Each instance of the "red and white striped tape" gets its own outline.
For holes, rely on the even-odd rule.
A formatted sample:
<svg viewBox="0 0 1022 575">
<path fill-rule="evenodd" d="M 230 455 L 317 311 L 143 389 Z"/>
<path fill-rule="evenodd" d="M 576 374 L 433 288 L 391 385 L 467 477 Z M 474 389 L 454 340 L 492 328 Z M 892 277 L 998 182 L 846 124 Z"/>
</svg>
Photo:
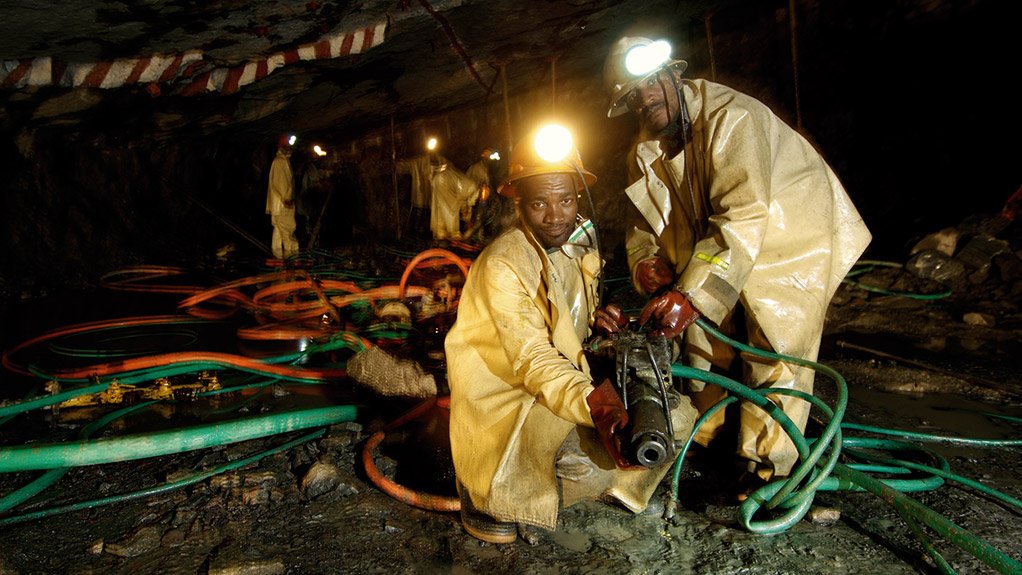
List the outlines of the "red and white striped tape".
<svg viewBox="0 0 1022 575">
<path fill-rule="evenodd" d="M 273 54 L 262 60 L 252 61 L 236 67 L 208 69 L 202 51 L 194 50 L 179 54 L 156 54 L 144 57 L 93 63 L 64 63 L 48 57 L 0 62 L 0 88 L 5 89 L 32 86 L 88 87 L 108 89 L 134 84 L 167 83 L 177 81 L 190 81 L 182 90 L 183 95 L 192 95 L 207 91 L 218 91 L 224 94 L 235 93 L 241 87 L 262 79 L 275 70 L 298 61 L 329 59 L 362 53 L 383 42 L 387 22 L 381 22 L 355 31 L 337 33 L 284 52 Z"/>
</svg>

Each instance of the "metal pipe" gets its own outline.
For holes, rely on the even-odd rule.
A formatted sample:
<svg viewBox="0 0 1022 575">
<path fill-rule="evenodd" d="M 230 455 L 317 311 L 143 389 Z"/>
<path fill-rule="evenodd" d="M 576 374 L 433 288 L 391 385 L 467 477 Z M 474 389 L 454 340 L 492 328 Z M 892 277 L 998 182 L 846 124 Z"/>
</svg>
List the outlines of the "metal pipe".
<svg viewBox="0 0 1022 575">
<path fill-rule="evenodd" d="M 505 116 L 507 144 L 507 150 L 509 155 L 514 146 L 514 143 L 512 134 L 511 121 L 509 106 L 508 88 L 506 72 L 506 65 L 502 62 L 500 65 L 500 72 L 502 81 L 503 93 L 503 100 Z"/>
<path fill-rule="evenodd" d="M 795 99 L 796 124 L 799 131 L 802 131 L 803 125 L 801 111 L 798 66 L 797 22 L 796 17 L 796 0 L 789 0 L 789 12 L 791 47 L 792 54 L 793 76 Z"/>
<path fill-rule="evenodd" d="M 556 62 L 558 57 L 556 55 L 550 58 L 551 78 L 551 110 L 552 114 L 556 114 Z"/>
<path fill-rule="evenodd" d="M 713 12 L 708 12 L 704 20 L 705 33 L 706 33 L 711 75 L 711 80 L 716 81 L 716 71 L 713 39 L 712 22 Z"/>
<path fill-rule="evenodd" d="M 390 115 L 390 129 L 391 151 L 392 167 L 391 171 L 392 177 L 392 183 L 394 195 L 394 212 L 396 223 L 396 238 L 400 241 L 402 233 L 402 226 L 401 224 L 399 194 L 396 161 L 395 119 L 393 114 Z"/>
</svg>

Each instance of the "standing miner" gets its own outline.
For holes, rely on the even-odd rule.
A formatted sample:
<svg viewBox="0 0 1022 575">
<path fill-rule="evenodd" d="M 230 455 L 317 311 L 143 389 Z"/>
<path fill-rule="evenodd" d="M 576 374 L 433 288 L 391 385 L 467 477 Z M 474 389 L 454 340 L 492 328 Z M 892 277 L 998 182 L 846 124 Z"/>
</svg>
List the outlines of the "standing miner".
<svg viewBox="0 0 1022 575">
<path fill-rule="evenodd" d="M 694 322 L 699 316 L 754 347 L 809 360 L 817 358 L 827 306 L 844 276 L 869 243 L 870 234 L 834 172 L 812 145 L 758 100 L 721 84 L 682 77 L 688 63 L 672 58 L 668 42 L 625 36 L 614 44 L 605 63 L 604 78 L 610 96 L 609 118 L 631 111 L 639 121 L 640 133 L 628 156 L 629 185 L 625 191 L 635 208 L 626 231 L 626 251 L 634 287 L 650 298 L 639 317 L 670 338 L 684 334 L 681 359 L 691 367 L 726 372 L 736 358 L 732 348 L 712 338 Z M 769 479 L 789 475 L 798 457 L 794 445 L 774 419 L 754 405 L 741 403 L 738 445 L 738 498 Z M 752 389 L 767 386 L 812 392 L 814 373 L 812 369 L 741 354 L 742 381 Z M 690 380 L 687 389 L 701 414 L 724 396 L 721 388 Z M 767 395 L 804 431 L 810 404 L 791 396 Z M 720 429 L 725 413 L 721 411 L 697 431 L 696 441 L 706 446 Z"/>
</svg>

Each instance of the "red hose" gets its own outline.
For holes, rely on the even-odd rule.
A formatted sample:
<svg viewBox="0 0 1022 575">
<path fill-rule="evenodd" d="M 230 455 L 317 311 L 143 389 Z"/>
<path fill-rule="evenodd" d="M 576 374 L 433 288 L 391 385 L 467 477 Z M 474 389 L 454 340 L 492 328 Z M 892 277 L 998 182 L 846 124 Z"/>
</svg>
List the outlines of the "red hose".
<svg viewBox="0 0 1022 575">
<path fill-rule="evenodd" d="M 433 406 L 444 408 L 449 407 L 449 396 L 429 398 L 394 421 L 385 426 L 384 430 L 374 433 L 367 441 L 364 447 L 362 457 L 363 465 L 367 474 L 374 484 L 389 495 L 398 500 L 415 507 L 430 510 L 448 512 L 456 512 L 460 510 L 460 499 L 418 492 L 397 483 L 384 476 L 375 465 L 374 456 L 375 450 L 385 437 L 386 432 L 396 428 L 419 416 Z"/>
</svg>

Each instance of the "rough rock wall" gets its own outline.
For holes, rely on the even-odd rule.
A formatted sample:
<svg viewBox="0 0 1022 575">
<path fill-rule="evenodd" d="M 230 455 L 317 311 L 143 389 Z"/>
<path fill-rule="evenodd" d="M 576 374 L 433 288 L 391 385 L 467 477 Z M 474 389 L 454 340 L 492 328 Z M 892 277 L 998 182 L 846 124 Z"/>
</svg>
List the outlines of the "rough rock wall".
<svg viewBox="0 0 1022 575">
<path fill-rule="evenodd" d="M 60 134 L 40 133 L 30 142 L 23 142 L 23 150 L 4 153 L 0 185 L 5 190 L 0 225 L 6 231 L 0 238 L 0 287 L 6 295 L 31 295 L 58 288 L 95 286 L 106 272 L 137 264 L 190 265 L 212 256 L 221 243 L 236 240 L 228 228 L 189 198 L 197 198 L 215 210 L 258 230 L 255 218 L 262 213 L 264 196 L 259 196 L 259 185 L 270 159 L 264 150 L 221 148 L 209 143 L 102 142 Z"/>
<path fill-rule="evenodd" d="M 931 0 L 867 3 L 848 0 L 796 1 L 799 57 L 792 59 L 787 1 L 738 3 L 703 21 L 677 22 L 671 34 L 681 40 L 676 50 L 690 62 L 689 76 L 713 78 L 762 99 L 793 125 L 801 115 L 804 133 L 818 145 L 846 185 L 874 233 L 873 257 L 900 257 L 915 238 L 960 221 L 967 213 L 995 211 L 1018 186 L 1019 116 L 1012 110 L 1013 24 L 1022 4 L 992 0 Z M 0 290 L 6 297 L 64 286 L 94 285 L 103 273 L 136 263 L 184 264 L 202 261 L 227 241 L 258 254 L 245 240 L 187 198 L 192 195 L 264 243 L 271 232 L 262 207 L 273 144 L 234 133 L 217 140 L 191 136 L 185 123 L 176 139 L 156 142 L 139 133 L 132 139 L 110 136 L 105 126 L 114 126 L 116 101 L 82 125 L 50 128 L 0 141 L 0 230 Z M 619 191 L 626 184 L 622 159 L 636 127 L 631 119 L 606 119 L 600 77 L 603 55 L 573 54 L 592 61 L 589 78 L 556 78 L 557 99 L 551 102 L 551 76 L 531 90 L 512 94 L 509 101 L 513 139 L 519 139 L 537 120 L 554 114 L 575 128 L 583 161 L 599 178 L 592 194 L 608 257 L 618 257 L 626 204 Z M 392 238 L 407 216 L 406 182 L 399 181 L 397 197 L 390 172 L 392 148 L 390 129 L 354 135 L 340 126 L 322 132 L 337 144 L 341 160 L 348 168 L 349 194 L 339 204 L 357 207 L 354 217 L 373 238 Z M 418 154 L 427 131 L 447 139 L 446 156 L 465 170 L 483 145 L 506 149 L 505 110 L 499 87 L 483 104 L 426 118 L 397 118 L 392 147 L 398 158 Z M 547 67 L 543 61 L 513 65 Z"/>
</svg>

